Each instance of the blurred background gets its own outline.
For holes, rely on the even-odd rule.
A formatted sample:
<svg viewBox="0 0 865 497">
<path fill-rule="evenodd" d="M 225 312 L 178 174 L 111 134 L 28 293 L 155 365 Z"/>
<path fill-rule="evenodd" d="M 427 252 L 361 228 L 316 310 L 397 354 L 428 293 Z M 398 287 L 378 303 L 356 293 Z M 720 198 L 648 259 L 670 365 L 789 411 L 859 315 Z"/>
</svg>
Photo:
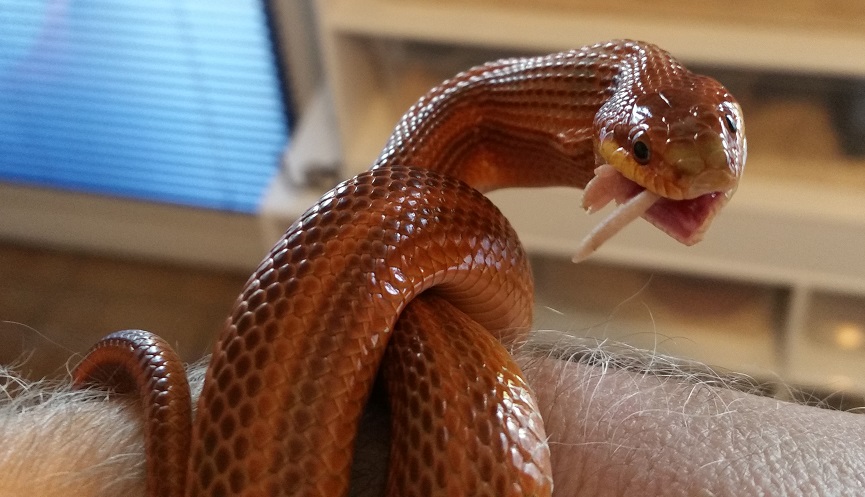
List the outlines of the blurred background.
<svg viewBox="0 0 865 497">
<path fill-rule="evenodd" d="M 0 362 L 13 363 L 33 377 L 62 375 L 96 339 L 115 329 L 145 328 L 165 336 L 190 361 L 208 352 L 246 277 L 289 224 L 326 189 L 371 165 L 401 114 L 428 88 L 472 65 L 500 57 L 547 53 L 614 38 L 644 39 L 664 47 L 692 68 L 719 78 L 743 103 L 750 156 L 741 188 L 701 245 L 685 249 L 642 222 L 629 227 L 588 262 L 575 267 L 568 261 L 578 241 L 596 220 L 579 211 L 579 192 L 560 190 L 495 192 L 492 196 L 515 226 L 532 254 L 537 286 L 536 325 L 603 340 L 612 339 L 750 374 L 760 381 L 783 381 L 800 388 L 794 393 L 844 407 L 862 404 L 865 382 L 865 268 L 860 256 L 865 239 L 865 14 L 856 1 L 662 2 L 540 0 L 529 7 L 515 0 L 154 0 L 2 0 L 0 42 L 0 338 Z"/>
</svg>

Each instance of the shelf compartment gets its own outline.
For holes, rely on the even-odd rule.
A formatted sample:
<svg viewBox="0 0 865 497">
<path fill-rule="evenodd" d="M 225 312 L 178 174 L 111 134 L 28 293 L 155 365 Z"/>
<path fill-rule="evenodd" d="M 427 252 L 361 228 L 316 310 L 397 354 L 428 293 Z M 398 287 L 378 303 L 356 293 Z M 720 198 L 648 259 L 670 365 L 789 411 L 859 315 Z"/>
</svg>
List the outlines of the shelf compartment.
<svg viewBox="0 0 865 497">
<path fill-rule="evenodd" d="M 356 174 L 368 168 L 380 153 L 397 122 L 420 97 L 435 86 L 469 68 L 497 58 L 526 54 L 528 52 L 480 47 L 459 47 L 451 45 L 343 34 L 338 36 L 339 58 L 346 61 L 346 65 L 335 67 L 333 71 L 340 72 L 340 77 L 352 83 L 347 85 L 334 85 L 336 98 L 347 173 Z"/>
<path fill-rule="evenodd" d="M 802 328 L 791 335 L 789 346 L 788 378 L 794 383 L 818 388 L 824 391 L 845 391 L 865 395 L 865 297 L 831 291 L 812 291 L 807 303 L 807 310 Z"/>
<path fill-rule="evenodd" d="M 553 329 L 577 335 L 623 342 L 640 348 L 697 360 L 707 364 L 760 375 L 771 375 L 778 371 L 776 340 L 784 326 L 782 314 L 789 296 L 785 288 L 689 276 L 673 273 L 584 263 L 576 265 L 560 258 L 536 257 L 532 260 L 536 281 L 536 309 L 535 326 L 539 329 Z"/>
</svg>

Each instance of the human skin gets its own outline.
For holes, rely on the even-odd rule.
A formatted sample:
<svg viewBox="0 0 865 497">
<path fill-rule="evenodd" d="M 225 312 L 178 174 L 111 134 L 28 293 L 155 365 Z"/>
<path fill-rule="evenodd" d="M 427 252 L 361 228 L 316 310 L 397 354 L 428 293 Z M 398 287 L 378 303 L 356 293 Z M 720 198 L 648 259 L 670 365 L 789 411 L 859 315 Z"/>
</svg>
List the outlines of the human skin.
<svg viewBox="0 0 865 497">
<path fill-rule="evenodd" d="M 865 487 L 865 419 L 859 415 L 799 405 L 691 380 L 686 375 L 667 377 L 546 358 L 529 361 L 524 370 L 534 386 L 550 436 L 556 495 L 611 497 L 640 496 L 678 496 L 711 497 L 756 495 L 765 496 L 804 496 L 859 495 Z"/>
</svg>

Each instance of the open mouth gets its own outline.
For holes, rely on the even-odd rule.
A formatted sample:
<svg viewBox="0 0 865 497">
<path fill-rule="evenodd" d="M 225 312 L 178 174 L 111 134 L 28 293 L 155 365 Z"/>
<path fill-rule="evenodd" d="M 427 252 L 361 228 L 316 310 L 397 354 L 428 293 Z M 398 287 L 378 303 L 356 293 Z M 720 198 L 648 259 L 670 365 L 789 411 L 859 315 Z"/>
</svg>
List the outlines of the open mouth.
<svg viewBox="0 0 865 497">
<path fill-rule="evenodd" d="M 707 193 L 690 199 L 680 200 L 667 199 L 649 191 L 623 176 L 612 165 L 602 165 L 595 169 L 595 177 L 589 182 L 584 190 L 582 206 L 590 213 L 596 212 L 613 200 L 619 205 L 610 215 L 599 223 L 581 243 L 573 260 L 578 262 L 586 258 L 606 241 L 636 218 L 642 217 L 678 241 L 686 245 L 692 245 L 700 241 L 715 216 L 730 198 L 732 191 L 724 192 L 720 191 Z"/>
</svg>

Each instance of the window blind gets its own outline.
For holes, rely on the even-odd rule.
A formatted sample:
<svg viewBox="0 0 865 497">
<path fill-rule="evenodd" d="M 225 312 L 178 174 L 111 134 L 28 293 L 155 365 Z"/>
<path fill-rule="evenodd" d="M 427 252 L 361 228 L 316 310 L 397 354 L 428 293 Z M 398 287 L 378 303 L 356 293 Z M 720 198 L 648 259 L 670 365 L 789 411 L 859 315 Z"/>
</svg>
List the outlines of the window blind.
<svg viewBox="0 0 865 497">
<path fill-rule="evenodd" d="M 277 57 L 274 52 L 264 0 L 3 0 L 0 10 L 0 180 L 241 212 L 255 212 L 268 183 L 277 171 L 279 158 L 287 143 L 290 124 Z"/>
</svg>

